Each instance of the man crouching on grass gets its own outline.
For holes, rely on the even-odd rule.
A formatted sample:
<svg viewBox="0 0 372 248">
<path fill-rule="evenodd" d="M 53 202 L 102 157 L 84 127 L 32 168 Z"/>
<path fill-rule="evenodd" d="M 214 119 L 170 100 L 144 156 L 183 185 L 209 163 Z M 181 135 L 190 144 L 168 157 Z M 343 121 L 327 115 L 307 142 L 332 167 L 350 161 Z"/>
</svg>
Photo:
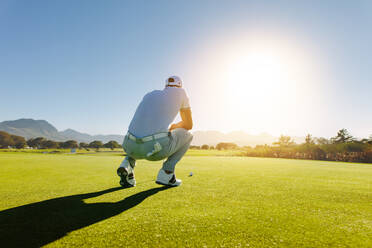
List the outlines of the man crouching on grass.
<svg viewBox="0 0 372 248">
<path fill-rule="evenodd" d="M 181 180 L 177 179 L 174 172 L 176 164 L 181 159 L 188 149 L 192 140 L 193 136 L 188 130 L 192 129 L 193 123 L 189 101 L 185 91 L 182 87 L 182 82 L 180 78 L 176 76 L 167 78 L 164 90 L 156 90 L 146 94 L 139 105 L 129 126 L 128 131 L 124 139 L 123 148 L 127 155 L 116 172 L 120 178 L 120 184 L 124 187 L 133 187 L 136 183 L 134 176 L 134 168 L 137 159 L 144 159 L 152 161 L 159 161 L 167 158 L 159 172 L 156 181 L 157 184 L 172 186 L 180 186 Z M 169 126 L 176 116 L 179 111 L 182 121 Z"/>
</svg>

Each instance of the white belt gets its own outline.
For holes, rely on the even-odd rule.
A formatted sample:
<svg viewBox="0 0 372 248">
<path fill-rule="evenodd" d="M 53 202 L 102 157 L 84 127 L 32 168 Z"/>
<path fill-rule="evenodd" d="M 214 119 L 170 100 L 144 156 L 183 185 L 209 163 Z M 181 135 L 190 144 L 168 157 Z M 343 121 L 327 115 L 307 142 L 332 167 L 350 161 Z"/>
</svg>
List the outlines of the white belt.
<svg viewBox="0 0 372 248">
<path fill-rule="evenodd" d="M 166 137 L 170 134 L 165 132 L 152 135 L 140 138 L 135 137 L 135 136 L 128 132 L 127 134 L 129 139 L 130 139 L 136 142 L 146 142 L 162 138 Z"/>
</svg>

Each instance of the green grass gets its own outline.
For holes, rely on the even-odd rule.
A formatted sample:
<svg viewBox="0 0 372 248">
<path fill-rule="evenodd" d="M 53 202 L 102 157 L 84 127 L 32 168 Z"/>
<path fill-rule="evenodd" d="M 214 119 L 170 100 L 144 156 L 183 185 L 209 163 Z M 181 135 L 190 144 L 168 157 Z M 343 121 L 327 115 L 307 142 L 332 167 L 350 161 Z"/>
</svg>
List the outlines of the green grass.
<svg viewBox="0 0 372 248">
<path fill-rule="evenodd" d="M 24 149 L 17 149 L 13 148 L 15 149 L 0 149 L 0 153 L 4 152 L 19 153 L 45 153 L 71 153 L 71 149 Z M 75 153 L 86 153 L 113 152 L 123 152 L 123 149 L 121 148 L 116 148 L 113 150 L 109 148 L 100 148 L 98 151 L 94 148 L 90 148 L 86 149 L 76 149 Z"/>
<path fill-rule="evenodd" d="M 242 156 L 243 154 L 241 150 L 203 150 L 193 149 L 189 149 L 187 152 L 187 156 Z"/>
<path fill-rule="evenodd" d="M 188 156 L 243 156 L 243 154 L 241 150 L 205 150 L 195 149 L 191 149 L 187 152 Z M 45 153 L 56 153 L 60 154 L 67 153 L 71 153 L 71 149 L 0 149 L 0 154 L 3 153 Z M 88 154 L 97 153 L 120 153 L 124 154 L 123 149 L 121 148 L 116 148 L 112 150 L 108 148 L 100 148 L 97 152 L 97 150 L 93 148 L 89 148 L 88 150 L 84 149 L 76 149 L 76 153 L 79 154 L 83 154 L 90 153 Z"/>
<path fill-rule="evenodd" d="M 317 161 L 211 156 L 200 156 L 191 152 L 177 165 L 177 176 L 184 181 L 181 187 L 164 190 L 153 182 L 161 163 L 139 161 L 136 168 L 137 188 L 119 189 L 115 170 L 123 158 L 120 154 L 80 155 L 60 154 L 0 153 L 0 247 L 10 247 L 21 244 L 34 247 L 45 244 L 49 247 L 255 247 L 372 247 L 372 165 Z M 97 194 L 90 198 L 83 194 L 107 190 L 104 194 Z M 194 177 L 188 177 L 190 170 L 194 173 Z"/>
</svg>

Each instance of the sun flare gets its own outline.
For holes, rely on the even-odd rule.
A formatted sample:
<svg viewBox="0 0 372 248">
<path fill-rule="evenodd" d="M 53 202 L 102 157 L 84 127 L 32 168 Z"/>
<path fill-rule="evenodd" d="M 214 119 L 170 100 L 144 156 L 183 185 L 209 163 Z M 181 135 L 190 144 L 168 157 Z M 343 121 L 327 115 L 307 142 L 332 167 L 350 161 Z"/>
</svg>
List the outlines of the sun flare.
<svg viewBox="0 0 372 248">
<path fill-rule="evenodd" d="M 211 111 L 205 103 L 205 98 L 201 98 L 197 104 L 204 107 L 203 112 L 210 112 L 214 115 L 219 116 L 218 128 L 227 131 L 239 129 L 254 133 L 269 131 L 277 135 L 290 128 L 287 123 L 296 124 L 299 119 L 307 119 L 308 112 L 320 105 L 323 98 L 319 93 L 323 83 L 326 79 L 320 59 L 317 53 L 312 53 L 310 48 L 290 40 L 264 36 L 262 37 L 231 39 L 231 41 L 218 44 L 203 51 L 200 62 L 200 71 L 196 80 L 203 82 L 199 88 L 208 98 L 208 102 L 214 106 Z"/>
<path fill-rule="evenodd" d="M 231 60 L 228 69 L 229 94 L 233 104 L 250 104 L 265 103 L 270 102 L 279 97 L 290 94 L 293 89 L 292 84 L 295 71 L 291 71 L 290 60 L 289 58 L 276 53 L 263 51 L 249 51 L 248 53 L 242 54 Z"/>
</svg>

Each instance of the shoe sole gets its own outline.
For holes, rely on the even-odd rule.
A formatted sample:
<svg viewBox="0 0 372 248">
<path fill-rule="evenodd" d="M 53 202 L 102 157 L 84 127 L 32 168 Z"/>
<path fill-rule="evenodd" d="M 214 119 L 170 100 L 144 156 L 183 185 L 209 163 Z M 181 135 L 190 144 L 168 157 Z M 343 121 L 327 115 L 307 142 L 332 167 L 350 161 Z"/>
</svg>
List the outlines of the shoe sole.
<svg viewBox="0 0 372 248">
<path fill-rule="evenodd" d="M 172 185 L 163 183 L 159 181 L 156 181 L 156 185 L 157 184 L 170 187 L 177 187 L 181 185 Z"/>
<path fill-rule="evenodd" d="M 117 170 L 117 175 L 120 177 L 126 177 L 128 174 L 127 170 L 123 167 L 119 167 Z"/>
<path fill-rule="evenodd" d="M 120 185 L 125 188 L 128 188 L 136 186 L 134 185 L 133 185 L 129 183 L 128 183 L 126 179 L 128 175 L 128 171 L 123 167 L 121 167 L 117 169 L 117 175 L 121 178 Z"/>
</svg>

